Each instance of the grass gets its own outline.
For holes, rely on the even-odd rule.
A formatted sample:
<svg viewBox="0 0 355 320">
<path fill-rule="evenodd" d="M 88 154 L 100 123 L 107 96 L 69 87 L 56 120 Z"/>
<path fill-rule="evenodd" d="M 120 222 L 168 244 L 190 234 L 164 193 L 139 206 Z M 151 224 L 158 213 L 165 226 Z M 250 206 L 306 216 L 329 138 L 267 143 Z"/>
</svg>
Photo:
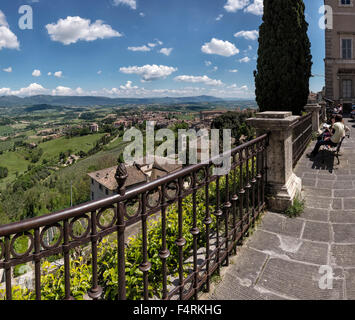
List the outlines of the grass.
<svg viewBox="0 0 355 320">
<path fill-rule="evenodd" d="M 121 146 L 123 146 L 121 145 L 128 142 L 123 142 L 123 137 L 121 136 L 119 137 L 114 141 L 110 142 L 108 145 L 104 146 L 104 147 L 105 152 L 107 150 L 112 150 L 117 148 Z"/>
<path fill-rule="evenodd" d="M 299 216 L 304 212 L 305 206 L 305 201 L 300 199 L 298 196 L 294 199 L 294 200 L 293 204 L 285 211 L 285 215 L 289 217 L 290 218 L 298 217 Z"/>
<path fill-rule="evenodd" d="M 74 176 L 78 178 L 83 175 L 85 175 L 89 172 L 98 170 L 106 168 L 113 166 L 117 164 L 117 160 L 119 156 L 123 150 L 123 146 L 117 146 L 116 148 L 106 151 L 102 151 L 78 162 L 71 166 L 60 170 L 59 175 L 58 173 L 60 179 L 66 177 L 68 178 Z"/>
<path fill-rule="evenodd" d="M 9 149 L 13 146 L 13 142 L 9 140 L 5 140 L 7 141 L 0 141 L 0 151 L 5 151 Z"/>
<path fill-rule="evenodd" d="M 92 134 L 87 136 L 76 137 L 69 139 L 63 137 L 53 140 L 48 141 L 39 145 L 40 148 L 43 149 L 43 154 L 40 160 L 40 163 L 44 159 L 50 160 L 53 159 L 57 160 L 60 152 L 64 152 L 70 149 L 72 153 L 76 153 L 82 150 L 82 151 L 86 152 L 90 150 L 95 144 L 104 134 Z"/>
<path fill-rule="evenodd" d="M 20 174 L 26 171 L 29 163 L 31 163 L 29 161 L 25 159 L 21 153 L 17 152 L 18 151 L 14 152 L 10 151 L 12 152 L 5 152 L 1 155 L 0 156 L 0 162 L 1 166 L 9 168 L 8 169 L 8 176 L 5 178 L 0 180 L 0 187 L 2 187 L 6 185 L 6 183 L 13 181 L 16 175 L 16 171 Z"/>
</svg>

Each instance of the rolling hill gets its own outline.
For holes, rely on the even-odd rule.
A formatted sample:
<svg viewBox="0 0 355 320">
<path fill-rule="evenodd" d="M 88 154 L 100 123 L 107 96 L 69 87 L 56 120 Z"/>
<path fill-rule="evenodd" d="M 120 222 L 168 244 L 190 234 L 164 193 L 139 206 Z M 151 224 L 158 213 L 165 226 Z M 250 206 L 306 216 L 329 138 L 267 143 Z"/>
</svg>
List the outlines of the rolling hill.
<svg viewBox="0 0 355 320">
<path fill-rule="evenodd" d="M 175 98 L 173 97 L 151 98 L 115 98 L 92 96 L 62 96 L 40 95 L 25 97 L 22 98 L 17 96 L 0 96 L 0 107 L 24 106 L 29 106 L 42 104 L 68 106 L 90 106 L 99 105 L 110 106 L 128 104 L 156 104 L 185 103 L 192 103 L 213 102 L 224 101 L 224 100 L 216 97 L 210 96 L 180 97 Z"/>
</svg>

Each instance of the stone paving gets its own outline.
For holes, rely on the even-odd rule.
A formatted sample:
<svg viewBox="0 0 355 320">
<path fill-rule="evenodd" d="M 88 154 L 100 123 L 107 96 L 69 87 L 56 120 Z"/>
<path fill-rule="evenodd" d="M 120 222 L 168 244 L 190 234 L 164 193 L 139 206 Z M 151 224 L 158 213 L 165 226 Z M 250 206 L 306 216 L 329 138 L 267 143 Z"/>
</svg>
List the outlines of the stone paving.
<svg viewBox="0 0 355 320">
<path fill-rule="evenodd" d="M 223 268 L 221 281 L 213 285 L 211 293 L 202 299 L 240 300 L 249 299 L 303 299 L 312 300 L 355 299 L 355 122 L 345 119 L 346 124 L 351 128 L 351 139 L 346 138 L 342 147 L 339 166 L 328 151 L 323 151 L 312 161 L 305 157 L 306 152 L 296 166 L 295 173 L 302 178 L 304 195 L 306 202 L 306 208 L 303 214 L 296 218 L 289 218 L 283 215 L 270 212 L 265 214 L 256 230 L 239 250 L 238 254 L 232 258 L 229 267 Z M 333 270 L 333 278 L 325 279 L 326 270 Z M 307 152 L 315 145 L 313 141 Z"/>
</svg>

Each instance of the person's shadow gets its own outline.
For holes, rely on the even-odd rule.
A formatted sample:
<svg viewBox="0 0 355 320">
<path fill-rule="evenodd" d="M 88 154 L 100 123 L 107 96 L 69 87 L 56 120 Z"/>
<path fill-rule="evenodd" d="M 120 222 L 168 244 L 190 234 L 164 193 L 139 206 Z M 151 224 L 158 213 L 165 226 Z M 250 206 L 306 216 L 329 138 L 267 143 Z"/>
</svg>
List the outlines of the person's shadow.
<svg viewBox="0 0 355 320">
<path fill-rule="evenodd" d="M 326 170 L 331 173 L 333 172 L 334 168 L 334 160 L 335 158 L 334 153 L 327 150 L 321 149 L 315 157 L 310 159 L 313 163 L 312 165 L 312 169 L 319 170 Z"/>
</svg>

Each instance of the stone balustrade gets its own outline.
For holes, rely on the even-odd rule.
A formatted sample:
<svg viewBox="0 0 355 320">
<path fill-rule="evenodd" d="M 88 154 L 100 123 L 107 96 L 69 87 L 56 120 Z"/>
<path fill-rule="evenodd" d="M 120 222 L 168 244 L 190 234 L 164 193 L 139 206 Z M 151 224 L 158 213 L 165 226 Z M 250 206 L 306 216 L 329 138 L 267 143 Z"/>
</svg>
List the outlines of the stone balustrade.
<svg viewBox="0 0 355 320">
<path fill-rule="evenodd" d="M 258 136 L 269 132 L 269 145 L 267 149 L 267 183 L 266 190 L 268 197 L 268 207 L 270 211 L 283 212 L 291 205 L 296 196 L 301 194 L 301 187 L 302 189 L 301 179 L 293 173 L 292 140 L 292 127 L 298 120 L 299 116 L 293 116 L 291 112 L 279 112 L 270 111 L 266 112 L 261 112 L 256 114 L 256 118 L 247 119 L 247 123 L 255 128 Z"/>
</svg>

